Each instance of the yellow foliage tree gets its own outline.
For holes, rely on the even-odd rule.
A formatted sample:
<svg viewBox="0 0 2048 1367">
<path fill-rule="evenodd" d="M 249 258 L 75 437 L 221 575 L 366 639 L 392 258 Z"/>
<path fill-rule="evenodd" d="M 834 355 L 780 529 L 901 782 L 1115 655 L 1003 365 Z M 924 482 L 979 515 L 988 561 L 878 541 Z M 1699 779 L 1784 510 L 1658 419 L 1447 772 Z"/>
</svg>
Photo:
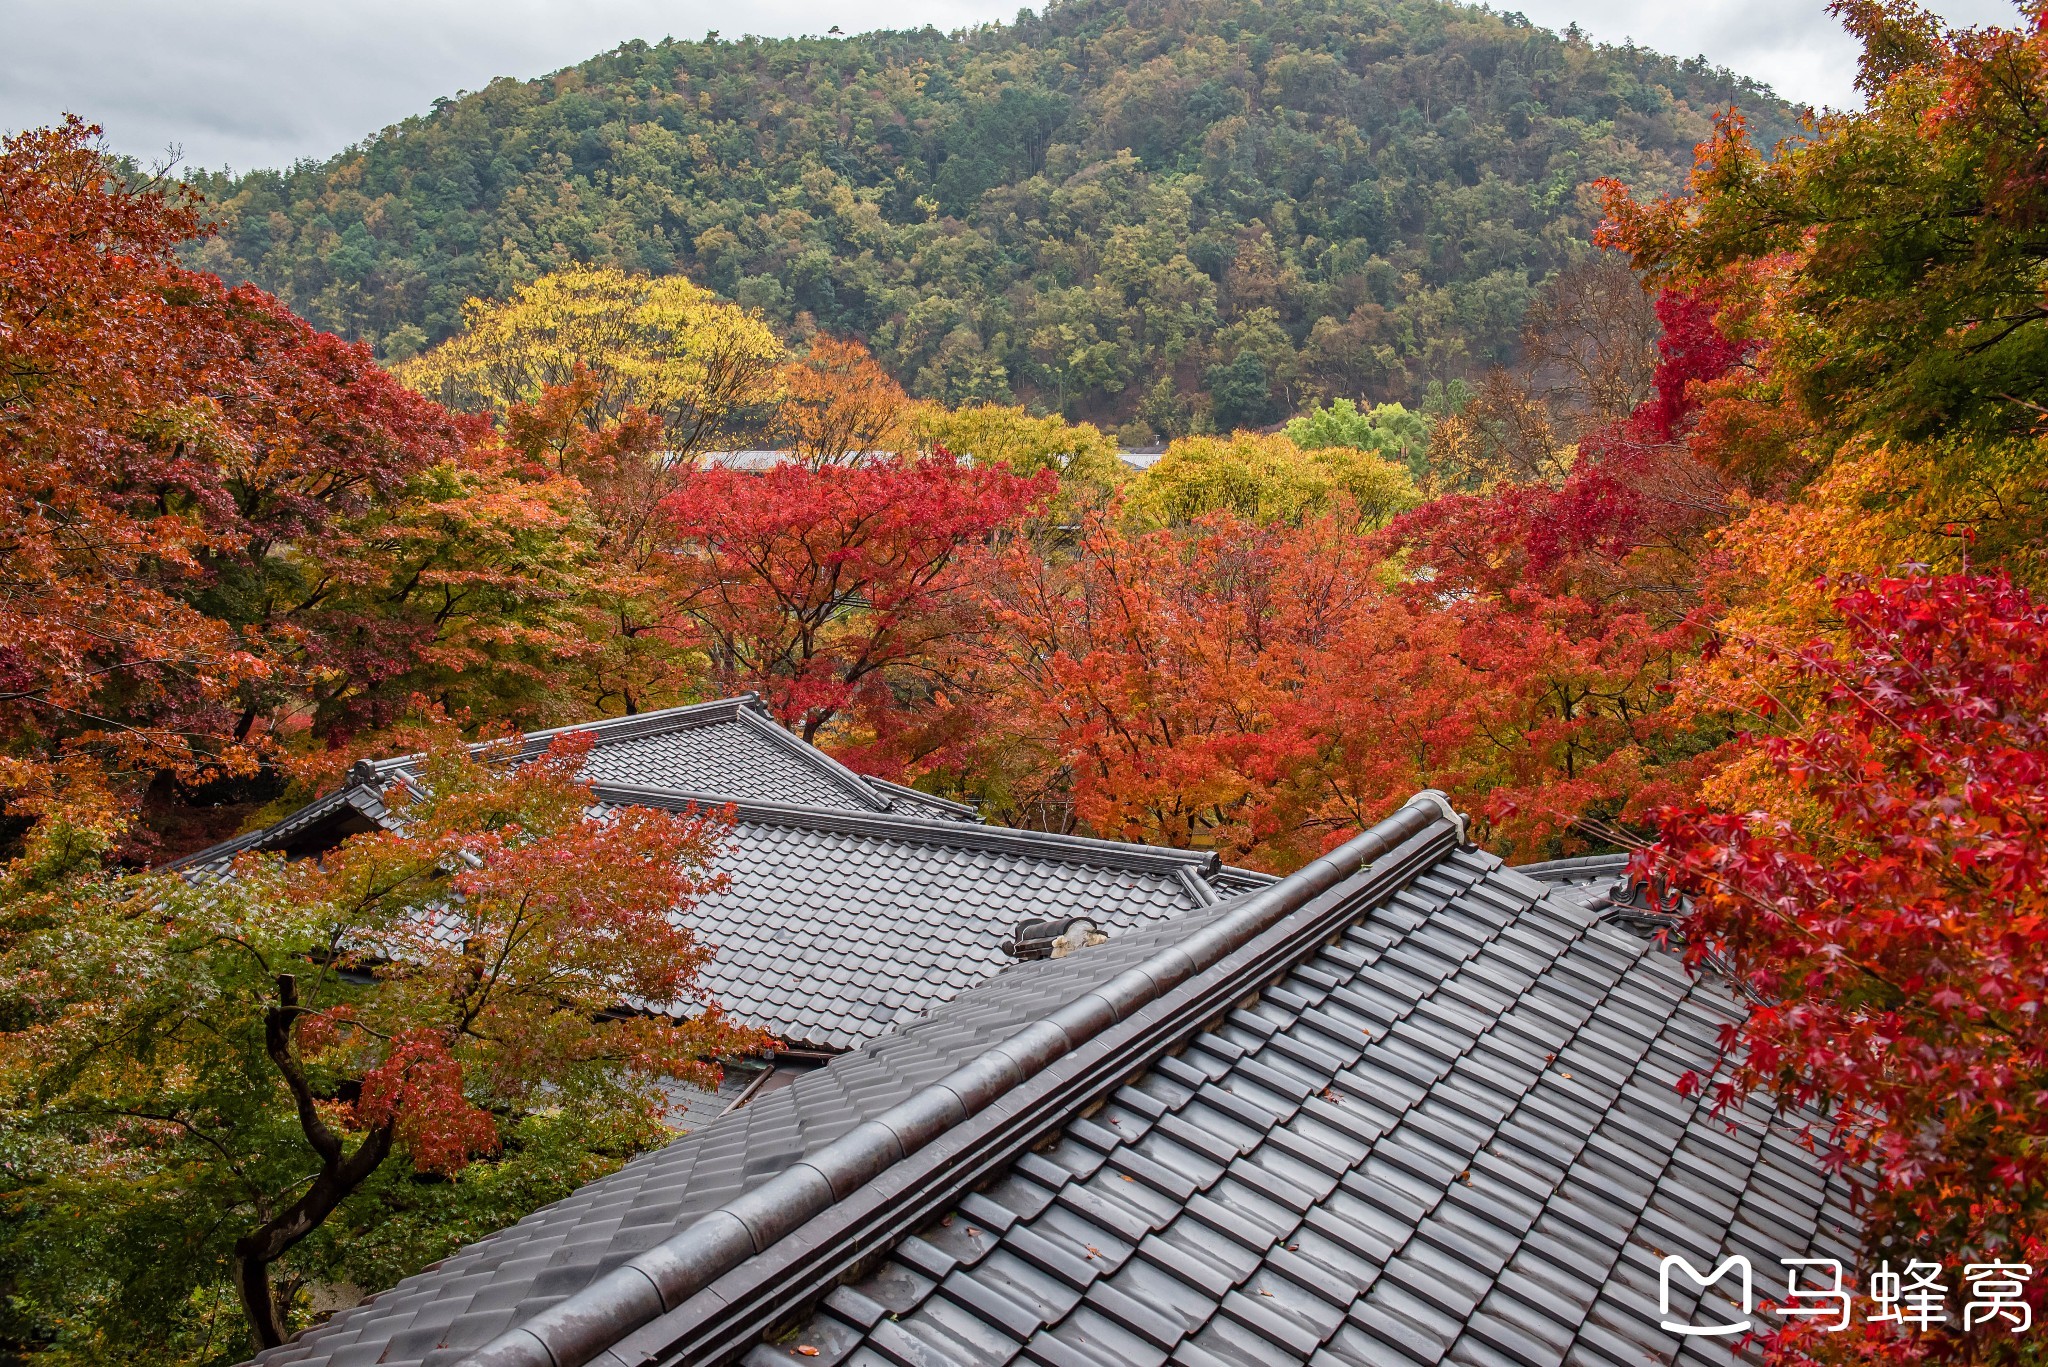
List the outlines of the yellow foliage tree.
<svg viewBox="0 0 2048 1367">
<path fill-rule="evenodd" d="M 580 710 L 661 706 L 688 694 L 702 661 L 667 631 L 659 511 L 689 475 L 693 455 L 765 425 L 769 403 L 780 397 L 781 345 L 761 318 L 678 276 L 651 280 L 614 270 L 577 268 L 542 276 L 503 301 L 469 300 L 463 333 L 396 369 L 405 382 L 455 407 L 498 414 L 507 444 L 524 457 L 579 481 L 586 491 L 603 568 L 580 602 L 586 651 L 559 662 L 561 686 Z"/>
<path fill-rule="evenodd" d="M 1340 447 L 1304 452 L 1285 435 L 1238 432 L 1229 437 L 1195 436 L 1174 441 L 1163 457 L 1132 484 L 1126 505 L 1128 515 L 1143 526 L 1184 524 L 1209 513 L 1228 512 L 1259 524 L 1294 523 L 1331 508 L 1340 498 L 1349 502 L 1363 527 L 1378 527 L 1420 500 L 1407 468 L 1372 452 Z"/>
<path fill-rule="evenodd" d="M 464 331 L 396 369 L 403 381 L 453 407 L 469 411 L 507 411 L 515 404 L 535 404 L 548 389 L 572 383 L 580 369 L 595 386 L 585 420 L 593 431 L 641 408 L 661 418 L 670 454 L 693 456 L 749 418 L 753 409 L 777 397 L 782 345 L 762 318 L 679 276 L 653 278 L 579 267 L 544 275 L 501 301 L 471 299 L 464 304 Z"/>
<path fill-rule="evenodd" d="M 1064 512 L 1102 506 L 1131 473 L 1118 457 L 1116 440 L 1089 423 L 1072 424 L 1057 415 L 1034 417 L 1021 407 L 983 404 L 952 410 L 928 403 L 917 408 L 911 420 L 916 446 L 927 451 L 940 447 L 979 463 L 1007 465 L 1014 473 L 1027 476 L 1049 469 L 1061 480 L 1061 496 L 1053 514 L 1061 521 L 1070 520 Z"/>
<path fill-rule="evenodd" d="M 1834 602 L 1845 579 L 1879 578 L 1922 565 L 1933 574 L 1953 574 L 1987 562 L 2000 565 L 2037 593 L 2048 589 L 2048 551 L 2044 551 L 2041 469 L 2048 468 L 2048 440 L 1859 444 L 1839 454 L 1820 476 L 1789 500 L 1755 499 L 1719 535 L 1717 593 L 1728 604 L 1715 626 L 1720 647 L 1685 673 L 1678 684 L 1677 702 L 1701 715 L 1735 715 L 1749 731 L 1763 735 L 1796 727 L 1826 686 L 1794 666 L 1797 652 L 1816 639 L 1840 646 L 1846 638 Z M 1743 750 L 1706 780 L 1701 795 L 1732 811 L 1766 810 L 1795 823 L 1818 819 L 1819 807 L 1752 748 Z M 1753 705 L 1760 695 L 1773 699 L 1768 713 Z"/>
</svg>

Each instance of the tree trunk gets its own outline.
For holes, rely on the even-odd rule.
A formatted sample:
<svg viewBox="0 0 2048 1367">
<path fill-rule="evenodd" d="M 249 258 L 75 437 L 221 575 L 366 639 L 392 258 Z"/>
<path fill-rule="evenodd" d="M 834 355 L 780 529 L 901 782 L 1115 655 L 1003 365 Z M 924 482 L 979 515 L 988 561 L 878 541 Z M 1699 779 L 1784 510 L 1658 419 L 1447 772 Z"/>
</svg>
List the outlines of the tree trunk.
<svg viewBox="0 0 2048 1367">
<path fill-rule="evenodd" d="M 232 1256 L 232 1275 L 258 1352 L 284 1342 L 284 1323 L 268 1275 L 268 1267 L 317 1227 L 376 1170 L 390 1153 L 395 1134 L 395 1118 L 372 1129 L 352 1153 L 344 1152 L 342 1140 L 321 1117 L 317 1100 L 293 1049 L 292 1032 L 300 1013 L 296 975 L 287 973 L 276 976 L 277 1004 L 265 1014 L 265 1049 L 293 1098 L 302 1131 L 321 1162 L 320 1171 L 297 1202 L 236 1242 Z"/>
<path fill-rule="evenodd" d="M 282 1310 L 275 1300 L 267 1269 L 324 1221 L 341 1202 L 362 1184 L 388 1156 L 393 1142 L 393 1124 L 387 1123 L 373 1130 L 343 1162 L 327 1164 L 296 1203 L 256 1230 L 238 1240 L 233 1248 L 232 1275 L 257 1351 L 283 1344 L 285 1336 Z"/>
</svg>

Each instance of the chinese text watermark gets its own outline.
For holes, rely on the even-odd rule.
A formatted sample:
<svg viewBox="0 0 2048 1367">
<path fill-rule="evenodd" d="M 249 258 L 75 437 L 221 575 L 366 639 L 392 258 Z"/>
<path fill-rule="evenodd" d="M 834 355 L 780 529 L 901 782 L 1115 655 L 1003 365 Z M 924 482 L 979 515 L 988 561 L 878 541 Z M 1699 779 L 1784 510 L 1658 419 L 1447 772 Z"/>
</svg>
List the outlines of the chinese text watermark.
<svg viewBox="0 0 2048 1367">
<path fill-rule="evenodd" d="M 2019 1335 L 2032 1327 L 2032 1308 L 2023 1298 L 2034 1268 L 2026 1263 L 1993 1262 L 1964 1264 L 1960 1288 L 1951 1287 L 1944 1265 L 1911 1259 L 1896 1271 L 1886 1259 L 1870 1275 L 1864 1290 L 1864 1321 L 1871 1324 L 1894 1323 L 1906 1332 L 1925 1332 L 1958 1322 L 1964 1331 L 2001 1330 Z M 1704 1272 L 1679 1255 L 1664 1256 L 1659 1266 L 1659 1311 L 1661 1328 L 1675 1335 L 1713 1337 L 1751 1333 L 1757 1300 L 1756 1276 L 1749 1258 L 1734 1254 Z M 1783 1296 L 1774 1298 L 1778 1312 L 1786 1318 L 1812 1321 L 1824 1333 L 1847 1331 L 1855 1320 L 1857 1293 L 1838 1259 L 1789 1258 L 1778 1260 L 1786 1276 Z M 1688 1284 L 1700 1294 L 1716 1286 L 1724 1288 L 1725 1301 L 1701 1305 L 1689 1320 L 1673 1317 L 1673 1289 Z M 1960 1321 L 1952 1319 L 1950 1309 L 1952 1291 L 1961 1299 Z M 1719 1318 L 1710 1312 L 1719 1307 L 1733 1312 Z"/>
</svg>

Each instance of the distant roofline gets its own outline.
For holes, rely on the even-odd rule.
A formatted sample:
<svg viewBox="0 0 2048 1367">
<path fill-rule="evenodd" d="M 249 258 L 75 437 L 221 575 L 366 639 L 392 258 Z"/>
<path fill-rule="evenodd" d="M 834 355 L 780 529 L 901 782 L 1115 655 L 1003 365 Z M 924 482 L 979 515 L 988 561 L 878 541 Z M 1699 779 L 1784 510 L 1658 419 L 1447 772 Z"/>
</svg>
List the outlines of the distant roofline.
<svg viewBox="0 0 2048 1367">
<path fill-rule="evenodd" d="M 1575 882 L 1605 876 L 1619 876 L 1626 868 L 1630 856 L 1625 853 L 1580 856 L 1513 866 L 1515 872 L 1545 883 L 1560 883 Z"/>
</svg>

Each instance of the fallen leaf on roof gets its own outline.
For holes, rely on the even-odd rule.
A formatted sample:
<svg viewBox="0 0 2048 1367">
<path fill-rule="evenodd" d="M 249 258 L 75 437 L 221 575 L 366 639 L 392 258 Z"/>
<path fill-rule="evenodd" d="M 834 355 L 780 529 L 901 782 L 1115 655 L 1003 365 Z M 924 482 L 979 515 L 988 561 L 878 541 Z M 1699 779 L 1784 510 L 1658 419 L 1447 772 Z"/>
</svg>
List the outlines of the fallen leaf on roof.
<svg viewBox="0 0 2048 1367">
<path fill-rule="evenodd" d="M 799 1354 L 810 1357 L 814 1357 L 819 1355 L 820 1351 L 817 1347 L 806 1344 L 799 1346 L 797 1350 Z"/>
</svg>

